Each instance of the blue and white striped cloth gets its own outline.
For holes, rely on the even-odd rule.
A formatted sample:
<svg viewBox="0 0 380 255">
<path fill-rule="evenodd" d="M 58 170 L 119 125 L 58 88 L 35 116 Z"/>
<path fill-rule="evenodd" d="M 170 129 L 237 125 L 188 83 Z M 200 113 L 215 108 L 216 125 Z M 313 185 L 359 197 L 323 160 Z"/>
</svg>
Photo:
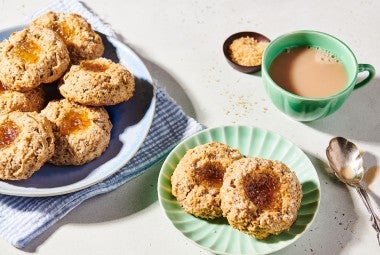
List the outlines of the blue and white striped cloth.
<svg viewBox="0 0 380 255">
<path fill-rule="evenodd" d="M 20 197 L 5 195 L 0 195 L 0 235 L 6 240 L 16 247 L 23 248 L 28 245 L 29 242 L 42 233 L 73 209 L 87 199 L 92 197 L 112 191 L 143 172 L 156 162 L 164 157 L 179 141 L 188 136 L 201 130 L 202 126 L 193 119 L 186 116 L 182 110 L 160 87 L 156 87 L 156 109 L 152 124 L 147 136 L 141 147 L 132 159 L 119 171 L 107 179 L 88 188 L 72 193 L 59 196 L 31 198 L 29 197 Z M 32 18 L 41 14 L 48 10 L 68 12 L 75 12 L 84 16 L 93 26 L 97 30 L 108 35 L 114 35 L 114 32 L 97 17 L 88 10 L 80 3 L 75 0 L 59 0 L 53 2 L 48 6 L 42 10 L 38 11 Z"/>
</svg>

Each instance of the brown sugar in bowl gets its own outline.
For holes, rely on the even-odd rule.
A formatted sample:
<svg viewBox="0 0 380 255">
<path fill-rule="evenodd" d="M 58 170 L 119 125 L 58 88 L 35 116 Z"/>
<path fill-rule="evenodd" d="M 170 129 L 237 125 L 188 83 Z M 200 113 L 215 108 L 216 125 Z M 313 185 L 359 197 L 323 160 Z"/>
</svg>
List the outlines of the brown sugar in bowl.
<svg viewBox="0 0 380 255">
<path fill-rule="evenodd" d="M 239 32 L 232 35 L 226 39 L 223 45 L 223 51 L 227 61 L 235 70 L 245 73 L 253 73 L 257 72 L 261 70 L 261 60 L 264 49 L 258 57 L 260 59 L 257 59 L 260 64 L 249 65 L 240 63 L 235 59 L 231 56 L 233 55 L 231 52 L 230 47 L 232 43 L 236 40 L 243 38 L 255 39 L 254 40 L 255 43 L 265 43 L 269 44 L 270 40 L 270 39 L 265 36 L 261 34 L 256 32 L 245 31 L 243 32 Z M 244 53 L 243 51 L 243 54 L 249 54 L 249 52 Z"/>
</svg>

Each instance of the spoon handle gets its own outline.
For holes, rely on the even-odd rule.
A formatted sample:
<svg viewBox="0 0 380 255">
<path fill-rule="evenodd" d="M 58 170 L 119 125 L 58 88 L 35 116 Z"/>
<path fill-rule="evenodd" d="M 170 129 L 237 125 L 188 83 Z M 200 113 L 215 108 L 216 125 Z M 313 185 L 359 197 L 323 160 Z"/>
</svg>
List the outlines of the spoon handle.
<svg viewBox="0 0 380 255">
<path fill-rule="evenodd" d="M 366 191 L 363 187 L 359 186 L 357 186 L 356 189 L 361 198 L 365 205 L 368 211 L 371 215 L 371 220 L 373 228 L 375 229 L 377 233 L 377 237 L 379 245 L 380 245 L 380 224 L 379 219 L 375 213 L 370 201 L 369 197 Z"/>
</svg>

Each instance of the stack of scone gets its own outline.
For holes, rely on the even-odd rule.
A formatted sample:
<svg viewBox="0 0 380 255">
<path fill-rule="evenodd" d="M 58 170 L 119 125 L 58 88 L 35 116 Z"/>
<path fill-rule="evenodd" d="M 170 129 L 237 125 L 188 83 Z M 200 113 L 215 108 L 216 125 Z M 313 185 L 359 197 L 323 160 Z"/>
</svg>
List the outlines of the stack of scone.
<svg viewBox="0 0 380 255">
<path fill-rule="evenodd" d="M 49 12 L 35 19 L 26 29 L 12 33 L 9 38 L 0 43 L 0 180 L 19 180 L 28 178 L 46 162 L 58 165 L 82 165 L 98 157 L 105 151 L 109 144 L 112 125 L 108 113 L 104 106 L 113 105 L 126 101 L 133 96 L 135 86 L 133 75 L 121 65 L 101 57 L 104 51 L 104 46 L 101 38 L 84 18 L 77 14 Z M 48 102 L 45 90 L 46 86 L 56 86 L 63 98 Z"/>
<path fill-rule="evenodd" d="M 271 235 L 276 235 L 289 228 L 296 220 L 302 197 L 301 185 L 296 175 L 284 164 L 278 161 L 259 158 L 248 158 L 241 155 L 239 151 L 221 143 L 213 142 L 197 146 L 187 152 L 178 164 L 171 177 L 172 193 L 186 212 L 205 219 L 213 219 L 224 215 L 232 227 L 252 236 L 258 239 L 263 239 Z"/>
</svg>

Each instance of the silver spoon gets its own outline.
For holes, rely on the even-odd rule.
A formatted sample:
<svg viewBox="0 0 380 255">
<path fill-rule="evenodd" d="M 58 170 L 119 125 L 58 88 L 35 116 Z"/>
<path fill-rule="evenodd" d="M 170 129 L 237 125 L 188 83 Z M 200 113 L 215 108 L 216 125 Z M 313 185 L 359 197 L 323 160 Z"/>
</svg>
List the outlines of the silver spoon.
<svg viewBox="0 0 380 255">
<path fill-rule="evenodd" d="M 380 246 L 380 223 L 379 219 L 376 215 L 370 202 L 368 194 L 364 188 L 361 183 L 364 174 L 363 161 L 363 153 L 359 150 L 355 144 L 342 137 L 336 137 L 330 140 L 329 145 L 326 150 L 326 154 L 331 168 L 336 177 L 341 181 L 355 188 L 365 205 L 368 211 L 371 215 L 370 219 L 373 227 L 377 233 L 377 238 Z"/>
</svg>

